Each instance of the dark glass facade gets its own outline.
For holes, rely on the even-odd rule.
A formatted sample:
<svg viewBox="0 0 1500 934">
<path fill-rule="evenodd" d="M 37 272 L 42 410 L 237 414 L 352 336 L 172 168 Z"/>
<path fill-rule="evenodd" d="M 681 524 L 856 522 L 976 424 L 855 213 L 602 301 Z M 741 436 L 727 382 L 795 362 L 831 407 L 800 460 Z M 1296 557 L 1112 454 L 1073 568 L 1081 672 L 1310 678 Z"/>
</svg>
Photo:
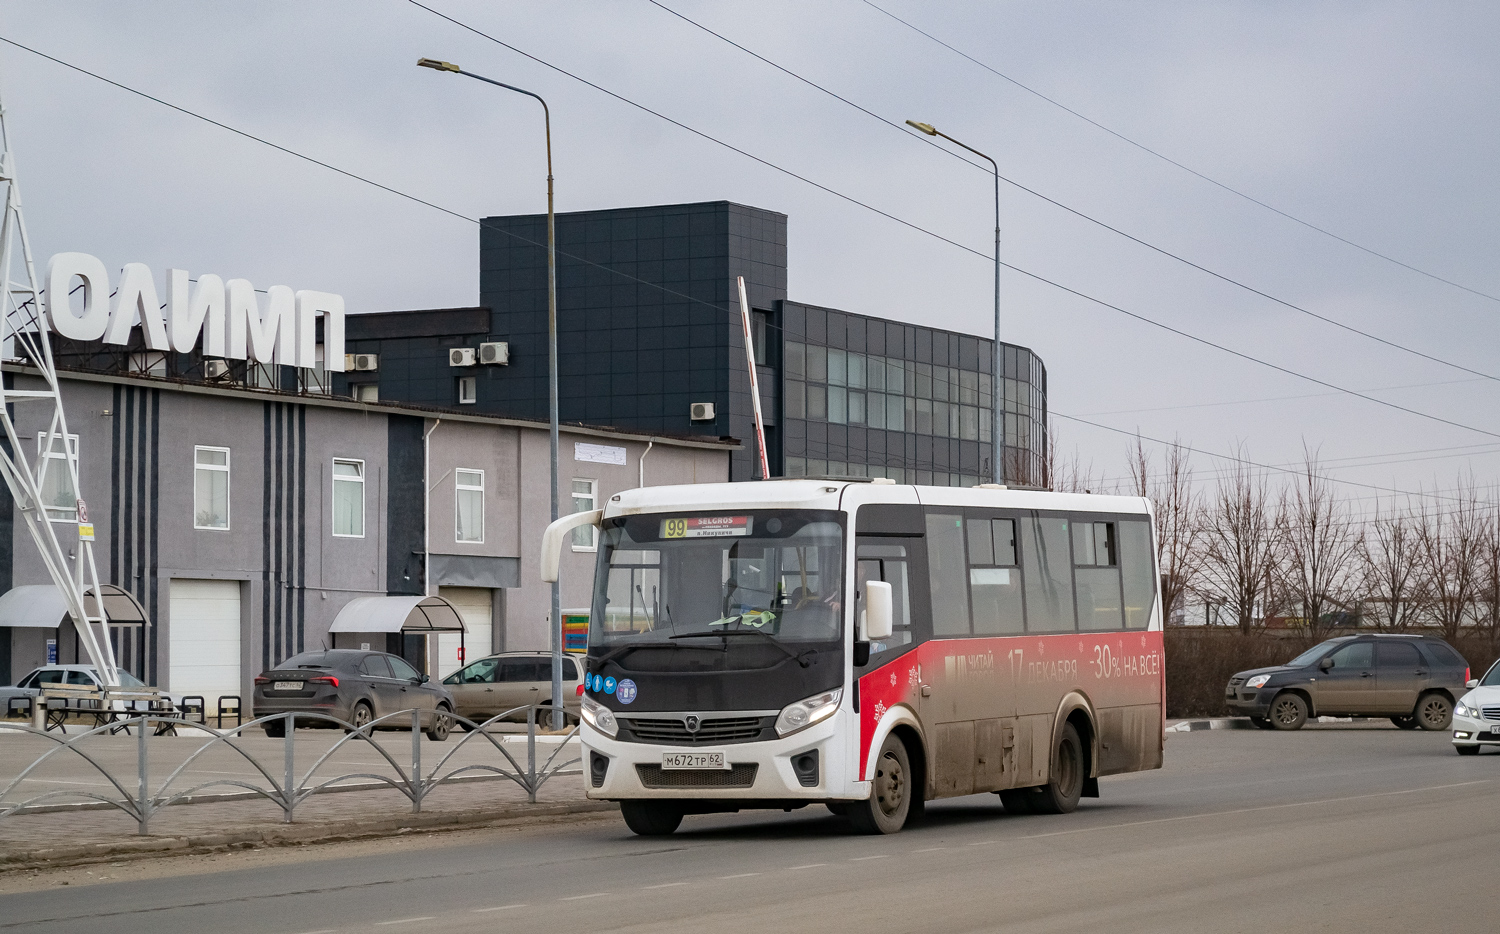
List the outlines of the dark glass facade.
<svg viewBox="0 0 1500 934">
<path fill-rule="evenodd" d="M 782 333 L 780 403 L 785 475 L 877 476 L 926 485 L 971 485 L 992 479 L 993 434 L 991 341 L 973 336 L 783 301 L 776 316 Z M 1026 348 L 1002 344 L 1002 402 L 1006 429 L 1001 448 L 1006 482 L 1013 485 L 1042 485 L 1046 442 L 1046 371 L 1039 357 Z"/>
</svg>

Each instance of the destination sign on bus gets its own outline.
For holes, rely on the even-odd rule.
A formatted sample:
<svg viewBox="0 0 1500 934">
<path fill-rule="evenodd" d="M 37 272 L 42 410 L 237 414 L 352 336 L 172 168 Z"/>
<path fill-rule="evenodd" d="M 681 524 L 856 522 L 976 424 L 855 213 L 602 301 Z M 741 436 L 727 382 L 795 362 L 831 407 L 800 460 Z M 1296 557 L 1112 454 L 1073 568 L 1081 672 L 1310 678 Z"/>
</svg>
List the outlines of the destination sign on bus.
<svg viewBox="0 0 1500 934">
<path fill-rule="evenodd" d="M 660 532 L 662 539 L 677 539 L 746 536 L 750 534 L 752 523 L 752 516 L 698 516 L 663 519 Z"/>
</svg>

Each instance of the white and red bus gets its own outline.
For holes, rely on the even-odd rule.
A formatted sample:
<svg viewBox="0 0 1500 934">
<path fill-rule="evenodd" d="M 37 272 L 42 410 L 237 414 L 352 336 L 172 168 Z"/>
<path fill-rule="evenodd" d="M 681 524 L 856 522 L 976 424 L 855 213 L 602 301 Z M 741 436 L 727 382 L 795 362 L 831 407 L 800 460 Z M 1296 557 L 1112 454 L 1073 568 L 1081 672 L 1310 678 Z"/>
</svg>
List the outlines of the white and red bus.
<svg viewBox="0 0 1500 934">
<path fill-rule="evenodd" d="M 895 833 L 931 799 L 996 791 L 1008 810 L 1063 813 L 1097 792 L 1099 776 L 1161 767 L 1163 747 L 1164 689 L 1162 634 L 1151 509 L 1141 498 L 979 488 L 917 487 L 874 481 L 800 479 L 637 489 L 613 496 L 604 509 L 567 517 L 548 528 L 542 576 L 555 580 L 560 547 L 569 529 L 593 522 L 600 530 L 582 710 L 585 781 L 589 798 L 619 801 L 628 826 L 638 834 L 671 834 L 686 814 L 823 804 L 864 832 Z"/>
</svg>

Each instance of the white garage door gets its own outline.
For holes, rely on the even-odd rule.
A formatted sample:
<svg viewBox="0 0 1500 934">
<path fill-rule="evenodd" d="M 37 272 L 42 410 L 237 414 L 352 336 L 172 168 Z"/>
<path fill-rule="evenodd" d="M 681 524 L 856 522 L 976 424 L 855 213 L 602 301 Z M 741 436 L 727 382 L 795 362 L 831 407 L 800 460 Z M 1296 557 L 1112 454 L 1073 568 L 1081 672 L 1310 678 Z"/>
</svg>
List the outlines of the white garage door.
<svg viewBox="0 0 1500 934">
<path fill-rule="evenodd" d="M 463 640 L 467 661 L 473 661 L 490 654 L 492 642 L 492 591 L 485 588 L 439 587 L 439 595 L 455 605 L 468 628 Z M 457 633 L 438 634 L 437 678 L 445 677 L 461 666 L 458 656 L 460 637 Z"/>
<path fill-rule="evenodd" d="M 169 688 L 173 693 L 204 696 L 209 711 L 215 709 L 216 697 L 241 694 L 241 639 L 240 582 L 234 581 L 173 579 L 170 590 Z"/>
</svg>

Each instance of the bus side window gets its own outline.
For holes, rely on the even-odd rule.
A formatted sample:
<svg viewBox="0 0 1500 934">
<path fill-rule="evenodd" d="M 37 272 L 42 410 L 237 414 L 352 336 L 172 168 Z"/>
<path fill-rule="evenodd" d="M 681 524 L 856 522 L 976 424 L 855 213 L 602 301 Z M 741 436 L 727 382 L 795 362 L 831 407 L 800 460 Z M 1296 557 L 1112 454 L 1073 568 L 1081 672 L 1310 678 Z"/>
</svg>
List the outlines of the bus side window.
<svg viewBox="0 0 1500 934">
<path fill-rule="evenodd" d="M 970 517 L 969 522 L 969 579 L 972 597 L 974 631 L 976 635 L 1018 634 L 1025 631 L 1021 569 L 1015 566 L 1015 520 L 1007 518 L 977 519 Z"/>
<path fill-rule="evenodd" d="M 927 513 L 926 520 L 930 589 L 933 614 L 933 635 L 937 637 L 970 635 L 970 626 L 964 527 L 964 518 L 961 514 L 941 513 Z"/>
<path fill-rule="evenodd" d="M 1078 617 L 1080 630 L 1119 630 L 1122 626 L 1121 577 L 1117 559 L 1116 522 L 1074 521 L 1072 525 Z"/>
<path fill-rule="evenodd" d="M 1152 545 L 1150 523 L 1145 521 L 1120 521 L 1118 525 L 1119 559 L 1123 576 L 1125 629 L 1145 629 L 1149 623 L 1156 595 L 1155 562 Z"/>
<path fill-rule="evenodd" d="M 1022 522 L 1022 550 L 1028 626 L 1029 632 L 1050 632 L 1073 631 L 1077 628 L 1074 613 L 1071 546 L 1067 519 L 1051 517 L 1034 517 Z"/>
</svg>

